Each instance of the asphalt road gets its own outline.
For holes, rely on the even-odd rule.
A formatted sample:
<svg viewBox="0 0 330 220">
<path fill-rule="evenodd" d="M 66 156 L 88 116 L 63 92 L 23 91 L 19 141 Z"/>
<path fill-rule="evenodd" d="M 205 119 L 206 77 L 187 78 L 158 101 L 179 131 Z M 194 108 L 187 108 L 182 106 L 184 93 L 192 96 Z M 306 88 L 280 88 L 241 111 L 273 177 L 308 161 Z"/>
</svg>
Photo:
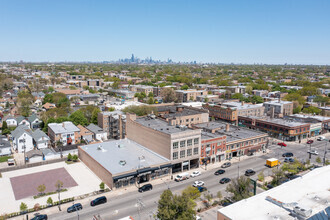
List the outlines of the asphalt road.
<svg viewBox="0 0 330 220">
<path fill-rule="evenodd" d="M 231 167 L 225 169 L 225 173 L 216 177 L 214 173 L 218 168 L 204 170 L 201 176 L 180 182 L 171 181 L 154 186 L 152 191 L 141 193 L 135 192 L 118 196 L 108 197 L 108 203 L 93 207 L 88 204 L 83 204 L 84 208 L 79 213 L 79 220 L 91 220 L 94 215 L 100 215 L 103 220 L 115 220 L 130 215 L 134 217 L 134 219 L 152 219 L 151 216 L 156 213 L 157 205 L 160 195 L 165 189 L 170 188 L 173 193 L 179 193 L 186 187 L 193 184 L 194 181 L 199 180 L 204 181 L 208 191 L 214 195 L 221 190 L 223 197 L 228 195 L 225 190 L 227 184 L 219 184 L 219 180 L 224 177 L 235 178 L 239 175 L 244 175 L 246 169 L 254 169 L 258 173 L 251 177 L 253 178 L 257 178 L 257 174 L 261 171 L 263 171 L 265 175 L 272 175 L 272 170 L 266 167 L 265 164 L 266 159 L 274 157 L 279 158 L 282 163 L 285 159 L 281 155 L 286 152 L 292 152 L 295 158 L 305 161 L 309 158 L 309 154 L 307 152 L 310 146 L 306 144 L 288 143 L 288 147 L 282 147 L 275 145 L 270 147 L 270 153 L 260 156 L 251 156 L 237 163 L 233 163 Z M 61 220 L 78 219 L 78 213 L 67 213 L 64 211 L 48 216 L 50 220 Z M 323 159 L 324 152 L 326 141 L 315 141 L 312 145 L 312 149 L 316 149 L 319 153 L 319 156 Z M 329 160 L 330 150 L 330 143 L 328 143 L 328 152 L 327 157 Z M 62 205 L 62 210 L 65 210 L 71 204 Z M 312 155 L 312 164 L 318 156 Z"/>
</svg>

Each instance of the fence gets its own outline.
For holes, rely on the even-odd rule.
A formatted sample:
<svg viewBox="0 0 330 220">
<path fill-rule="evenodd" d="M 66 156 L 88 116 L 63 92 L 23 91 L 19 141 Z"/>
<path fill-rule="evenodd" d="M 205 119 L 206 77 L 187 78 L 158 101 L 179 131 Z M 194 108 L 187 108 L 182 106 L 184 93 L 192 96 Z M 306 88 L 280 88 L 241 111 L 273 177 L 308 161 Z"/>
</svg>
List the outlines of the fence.
<svg viewBox="0 0 330 220">
<path fill-rule="evenodd" d="M 64 161 L 68 158 L 64 157 L 62 158 L 54 159 L 52 160 L 42 161 L 34 163 L 28 163 L 24 165 L 16 166 L 14 166 L 3 168 L 0 169 L 0 173 L 16 170 L 21 169 L 27 168 L 34 167 L 42 165 L 50 164 L 59 162 Z"/>
</svg>

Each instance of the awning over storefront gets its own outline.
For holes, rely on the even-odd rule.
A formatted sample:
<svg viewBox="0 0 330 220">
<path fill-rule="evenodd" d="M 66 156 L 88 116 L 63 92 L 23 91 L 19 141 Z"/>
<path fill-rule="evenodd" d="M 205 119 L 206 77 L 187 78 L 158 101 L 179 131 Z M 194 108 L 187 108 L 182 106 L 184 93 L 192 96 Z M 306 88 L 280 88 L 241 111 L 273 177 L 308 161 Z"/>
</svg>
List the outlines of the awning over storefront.
<svg viewBox="0 0 330 220">
<path fill-rule="evenodd" d="M 121 179 L 127 178 L 130 177 L 136 177 L 137 173 L 135 172 L 131 172 L 133 173 L 129 173 L 113 177 L 113 181 L 115 182 Z"/>
<path fill-rule="evenodd" d="M 158 167 L 149 168 L 151 167 L 147 168 L 145 168 L 138 170 L 137 171 L 138 174 L 140 174 L 155 171 L 153 170 L 157 170 L 160 168 Z"/>
<path fill-rule="evenodd" d="M 160 169 L 167 168 L 171 168 L 172 166 L 172 164 L 164 164 L 166 165 L 162 165 L 161 164 Z"/>
</svg>

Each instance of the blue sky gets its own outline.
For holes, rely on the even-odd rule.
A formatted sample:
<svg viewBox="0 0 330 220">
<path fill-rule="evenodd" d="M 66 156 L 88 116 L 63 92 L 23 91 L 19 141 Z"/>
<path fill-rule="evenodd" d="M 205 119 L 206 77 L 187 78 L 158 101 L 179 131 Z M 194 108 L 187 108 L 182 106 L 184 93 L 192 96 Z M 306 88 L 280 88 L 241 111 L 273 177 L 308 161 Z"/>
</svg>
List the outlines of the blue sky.
<svg viewBox="0 0 330 220">
<path fill-rule="evenodd" d="M 130 57 L 132 53 L 141 58 L 151 57 L 155 59 L 165 60 L 170 57 L 175 61 L 186 61 L 236 63 L 260 63 L 279 64 L 283 63 L 306 64 L 330 64 L 330 0 L 199 0 L 163 0 L 122 0 L 118 1 L 102 0 L 0 0 L 0 61 L 93 61 L 116 60 L 120 58 Z"/>
</svg>

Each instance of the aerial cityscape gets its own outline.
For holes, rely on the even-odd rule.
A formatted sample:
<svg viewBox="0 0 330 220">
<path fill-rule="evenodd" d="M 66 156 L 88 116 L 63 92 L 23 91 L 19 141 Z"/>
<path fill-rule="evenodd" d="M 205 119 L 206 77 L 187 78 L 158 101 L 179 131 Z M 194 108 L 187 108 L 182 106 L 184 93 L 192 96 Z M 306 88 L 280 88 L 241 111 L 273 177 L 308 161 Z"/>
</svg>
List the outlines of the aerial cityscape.
<svg viewBox="0 0 330 220">
<path fill-rule="evenodd" d="M 321 0 L 239 1 L 152 1 L 148 0 L 132 1 L 77 0 L 67 1 L 25 1 L 14 0 L 1 2 L 0 67 L 0 219 L 35 220 L 240 220 L 330 220 L 330 97 L 330 2 Z"/>
</svg>

